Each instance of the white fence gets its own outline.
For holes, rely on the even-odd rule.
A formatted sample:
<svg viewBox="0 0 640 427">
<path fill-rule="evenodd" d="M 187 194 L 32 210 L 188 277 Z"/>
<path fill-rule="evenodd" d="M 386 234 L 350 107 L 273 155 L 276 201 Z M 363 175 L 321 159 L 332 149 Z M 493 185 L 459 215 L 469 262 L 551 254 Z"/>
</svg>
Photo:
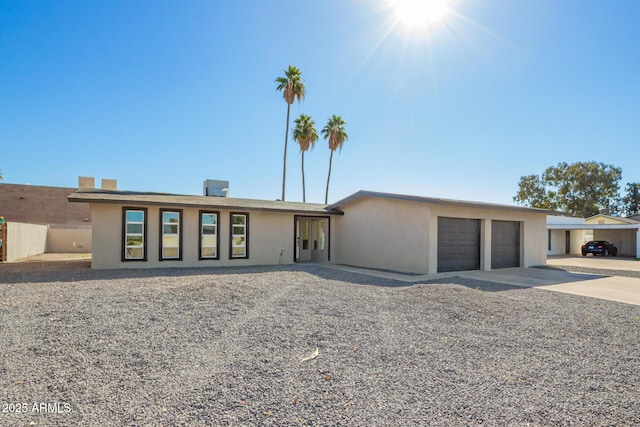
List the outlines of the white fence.
<svg viewBox="0 0 640 427">
<path fill-rule="evenodd" d="M 46 250 L 48 227 L 47 225 L 30 224 L 13 222 L 7 222 L 6 248 L 7 252 L 7 261 L 11 262 L 21 258 L 37 255 L 45 252 Z"/>
</svg>

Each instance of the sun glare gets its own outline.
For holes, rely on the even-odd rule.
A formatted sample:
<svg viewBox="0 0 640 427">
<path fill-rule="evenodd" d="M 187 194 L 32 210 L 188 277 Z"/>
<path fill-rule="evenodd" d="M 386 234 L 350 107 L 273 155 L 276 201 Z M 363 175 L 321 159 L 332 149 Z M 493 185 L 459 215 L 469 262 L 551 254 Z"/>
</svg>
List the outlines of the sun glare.
<svg viewBox="0 0 640 427">
<path fill-rule="evenodd" d="M 447 4 L 447 0 L 390 0 L 394 12 L 397 20 L 402 24 L 412 29 L 426 29 L 438 23 L 447 15 L 449 8 Z"/>
</svg>

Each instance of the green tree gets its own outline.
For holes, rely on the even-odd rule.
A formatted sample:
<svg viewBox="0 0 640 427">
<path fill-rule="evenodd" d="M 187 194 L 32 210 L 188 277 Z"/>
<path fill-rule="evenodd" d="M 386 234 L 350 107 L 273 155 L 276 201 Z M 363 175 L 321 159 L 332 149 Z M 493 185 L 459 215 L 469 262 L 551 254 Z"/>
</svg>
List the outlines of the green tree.
<svg viewBox="0 0 640 427">
<path fill-rule="evenodd" d="M 295 126 L 293 132 L 293 136 L 300 146 L 302 171 L 302 179 L 303 203 L 306 202 L 304 159 L 305 152 L 313 149 L 318 138 L 318 134 L 315 128 L 315 123 L 309 115 L 301 114 L 295 121 Z"/>
<path fill-rule="evenodd" d="M 1 172 L 0 170 L 0 181 L 3 180 L 2 170 Z"/>
<path fill-rule="evenodd" d="M 328 195 L 332 164 L 332 158 L 335 151 L 337 150 L 341 151 L 344 142 L 349 138 L 343 126 L 347 123 L 339 116 L 333 115 L 328 121 L 326 126 L 322 130 L 323 137 L 328 140 L 329 149 L 331 153 L 330 157 L 327 181 L 325 197 L 325 204 L 328 204 Z"/>
<path fill-rule="evenodd" d="M 595 215 L 605 208 L 616 209 L 618 202 L 619 182 L 621 178 L 622 169 L 614 166 L 592 161 L 569 164 L 562 162 L 555 166 L 549 166 L 541 176 L 529 175 L 521 177 L 517 194 L 513 199 L 517 204 L 541 208 L 562 210 L 572 214 L 587 217 Z"/>
<path fill-rule="evenodd" d="M 283 97 L 287 104 L 287 112 L 284 151 L 283 169 L 282 192 L 282 201 L 285 200 L 286 165 L 287 148 L 288 142 L 289 127 L 290 107 L 296 98 L 300 102 L 305 97 L 306 89 L 301 76 L 301 71 L 296 67 L 290 65 L 285 71 L 284 69 L 285 77 L 278 77 L 275 81 L 277 84 L 277 90 L 283 92 Z"/>
<path fill-rule="evenodd" d="M 549 194 L 541 177 L 537 175 L 529 175 L 520 177 L 519 188 L 515 197 L 513 198 L 517 203 L 533 207 L 547 209 L 557 209 L 553 195 Z"/>
<path fill-rule="evenodd" d="M 640 183 L 627 183 L 625 190 L 626 190 L 626 195 L 622 200 L 622 204 L 621 208 L 623 213 L 628 216 L 636 214 L 640 214 Z"/>
</svg>

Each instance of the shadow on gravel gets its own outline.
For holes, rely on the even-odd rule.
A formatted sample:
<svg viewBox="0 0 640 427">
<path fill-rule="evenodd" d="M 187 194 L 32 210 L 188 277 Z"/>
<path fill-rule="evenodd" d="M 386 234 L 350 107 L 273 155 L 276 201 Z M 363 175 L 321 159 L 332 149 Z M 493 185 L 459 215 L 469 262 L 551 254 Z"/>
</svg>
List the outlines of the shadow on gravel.
<svg viewBox="0 0 640 427">
<path fill-rule="evenodd" d="M 301 269 L 307 273 L 314 275 L 326 280 L 334 280 L 346 282 L 353 284 L 395 288 L 412 286 L 415 283 L 411 283 L 383 278 L 357 273 L 311 265 L 300 265 Z"/>
<path fill-rule="evenodd" d="M 308 265 L 260 266 L 230 267 L 198 267 L 176 268 L 132 269 L 92 270 L 90 266 L 90 261 L 74 261 L 44 261 L 0 264 L 0 284 L 21 283 L 38 283 L 77 282 L 97 280 L 172 277 L 209 276 L 243 274 L 255 274 L 277 272 L 303 272 L 329 280 L 336 280 L 361 285 L 367 285 L 387 287 L 404 287 L 412 285 L 404 282 L 368 276 L 360 274 L 334 270 Z"/>
<path fill-rule="evenodd" d="M 90 261 L 44 261 L 40 262 L 10 263 L 0 264 L 0 283 L 37 283 L 72 282 L 115 279 L 165 277 L 179 277 L 252 273 L 261 273 L 281 271 L 302 271 L 296 266 L 262 266 L 240 267 L 203 267 L 169 268 L 129 269 L 91 270 Z"/>
<path fill-rule="evenodd" d="M 526 287 L 512 285 L 510 284 L 479 280 L 460 277 L 456 276 L 456 277 L 437 279 L 419 283 L 420 284 L 432 285 L 443 284 L 453 284 L 463 286 L 468 288 L 485 292 L 500 292 L 526 289 Z"/>
</svg>

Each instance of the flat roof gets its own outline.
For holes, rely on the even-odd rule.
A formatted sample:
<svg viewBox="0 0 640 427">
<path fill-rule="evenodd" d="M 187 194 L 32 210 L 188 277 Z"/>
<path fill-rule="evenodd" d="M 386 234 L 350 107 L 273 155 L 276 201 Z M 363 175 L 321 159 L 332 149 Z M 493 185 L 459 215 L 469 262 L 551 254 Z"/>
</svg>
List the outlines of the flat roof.
<svg viewBox="0 0 640 427">
<path fill-rule="evenodd" d="M 547 224 L 547 229 L 552 230 L 601 230 L 605 229 L 616 230 L 640 230 L 640 224 L 591 224 L 586 223 L 582 224 Z"/>
<path fill-rule="evenodd" d="M 388 193 L 361 190 L 335 203 L 328 205 L 329 209 L 338 209 L 342 206 L 362 197 L 382 198 L 407 201 L 430 204 L 450 205 L 475 208 L 485 208 L 507 210 L 523 211 L 549 215 L 565 215 L 565 213 L 551 210 L 518 206 L 469 201 L 417 196 Z"/>
<path fill-rule="evenodd" d="M 91 189 L 87 190 L 78 190 L 67 197 L 70 202 L 105 204 L 122 204 L 146 206 L 162 206 L 191 207 L 211 209 L 229 209 L 255 211 L 283 212 L 320 215 L 344 215 L 341 211 L 331 208 L 324 204 L 262 200 L 224 197 L 216 197 L 142 192 Z"/>
</svg>

